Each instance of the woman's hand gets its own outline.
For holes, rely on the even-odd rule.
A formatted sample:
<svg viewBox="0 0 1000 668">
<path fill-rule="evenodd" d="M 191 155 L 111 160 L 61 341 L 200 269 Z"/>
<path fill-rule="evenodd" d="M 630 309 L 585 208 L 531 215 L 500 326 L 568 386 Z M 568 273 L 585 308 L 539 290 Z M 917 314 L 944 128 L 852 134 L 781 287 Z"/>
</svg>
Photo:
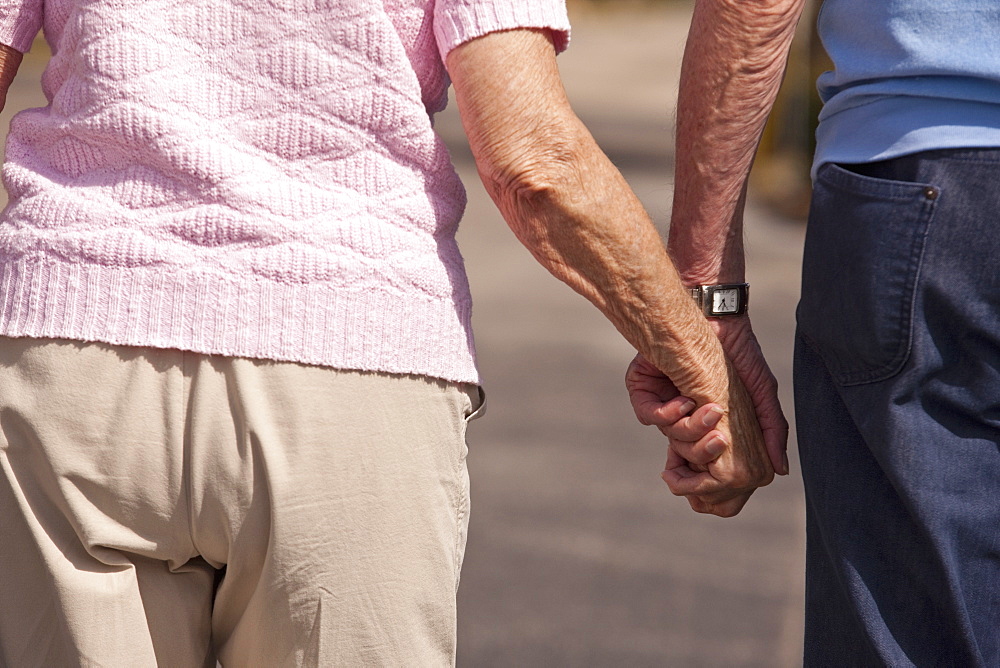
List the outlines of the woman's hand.
<svg viewBox="0 0 1000 668">
<path fill-rule="evenodd" d="M 684 496 L 695 511 L 727 517 L 738 514 L 756 488 L 770 483 L 775 472 L 766 454 L 751 397 L 734 369 L 729 367 L 730 389 L 727 408 L 719 403 L 708 403 L 695 409 L 695 403 L 679 394 L 671 380 L 643 357 L 638 354 L 626 372 L 626 384 L 635 413 L 641 423 L 654 425 L 669 439 L 666 465 L 661 477 L 675 495 Z"/>
</svg>

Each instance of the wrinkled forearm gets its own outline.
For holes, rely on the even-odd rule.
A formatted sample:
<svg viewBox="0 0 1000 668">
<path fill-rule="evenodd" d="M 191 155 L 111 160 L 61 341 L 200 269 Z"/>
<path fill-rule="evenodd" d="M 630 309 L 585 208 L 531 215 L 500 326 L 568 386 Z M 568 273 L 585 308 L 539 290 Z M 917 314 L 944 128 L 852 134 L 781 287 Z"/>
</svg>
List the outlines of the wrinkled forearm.
<svg viewBox="0 0 1000 668">
<path fill-rule="evenodd" d="M 519 174 L 515 180 L 486 178 L 490 192 L 517 237 L 550 272 L 595 304 L 633 346 L 665 373 L 693 399 L 720 401 L 726 382 L 722 352 L 706 322 L 683 287 L 655 227 L 621 175 L 600 150 L 581 125 L 570 129 L 574 150 L 562 152 L 562 158 L 532 161 L 532 168 Z"/>
<path fill-rule="evenodd" d="M 15 76 L 22 59 L 22 54 L 18 51 L 6 45 L 0 44 L 0 111 L 5 105 L 7 92 Z"/>
<path fill-rule="evenodd" d="M 697 0 L 682 67 L 678 107 L 674 204 L 668 245 L 672 257 L 686 284 L 741 282 L 744 278 L 742 223 L 746 183 L 763 128 L 780 86 L 790 44 L 805 1 L 801 0 Z"/>
<path fill-rule="evenodd" d="M 448 59 L 463 121 L 484 184 L 517 237 L 548 270 L 595 304 L 637 350 L 665 373 L 693 400 L 726 403 L 728 381 L 721 345 L 680 282 L 657 231 L 635 195 L 569 107 L 559 81 L 550 44 L 538 33 L 520 31 L 505 35 L 491 36 L 463 45 L 460 57 Z M 531 59 L 531 49 L 548 48 L 548 52 Z M 498 40 L 504 48 L 491 49 Z"/>
</svg>

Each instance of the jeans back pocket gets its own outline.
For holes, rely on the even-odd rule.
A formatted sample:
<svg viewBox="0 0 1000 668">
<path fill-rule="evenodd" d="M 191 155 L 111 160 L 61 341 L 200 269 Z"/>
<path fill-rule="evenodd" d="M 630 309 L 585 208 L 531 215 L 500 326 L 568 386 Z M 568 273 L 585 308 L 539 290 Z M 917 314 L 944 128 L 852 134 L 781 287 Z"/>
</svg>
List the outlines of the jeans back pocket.
<svg viewBox="0 0 1000 668">
<path fill-rule="evenodd" d="M 845 386 L 885 380 L 899 372 L 909 355 L 915 294 L 926 238 L 940 191 L 933 185 L 890 180 L 857 174 L 832 163 L 820 168 L 815 183 L 804 252 L 802 290 L 797 313 L 799 332 L 822 358 L 836 381 Z"/>
</svg>

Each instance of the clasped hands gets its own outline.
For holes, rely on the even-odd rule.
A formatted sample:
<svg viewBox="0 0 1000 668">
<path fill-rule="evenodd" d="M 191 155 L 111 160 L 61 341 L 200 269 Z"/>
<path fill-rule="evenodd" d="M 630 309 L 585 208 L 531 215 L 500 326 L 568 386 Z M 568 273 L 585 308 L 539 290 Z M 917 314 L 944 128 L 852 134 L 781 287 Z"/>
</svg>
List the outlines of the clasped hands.
<svg viewBox="0 0 1000 668">
<path fill-rule="evenodd" d="M 739 513 L 755 490 L 770 483 L 775 474 L 788 474 L 786 450 L 788 427 L 777 399 L 777 383 L 764 361 L 756 340 L 748 326 L 717 330 L 728 356 L 728 395 L 698 406 L 693 400 L 683 396 L 671 380 L 641 355 L 635 356 L 626 373 L 626 384 L 635 414 L 642 424 L 656 426 L 669 440 L 665 469 L 660 475 L 673 494 L 685 497 L 695 512 L 731 517 Z"/>
</svg>

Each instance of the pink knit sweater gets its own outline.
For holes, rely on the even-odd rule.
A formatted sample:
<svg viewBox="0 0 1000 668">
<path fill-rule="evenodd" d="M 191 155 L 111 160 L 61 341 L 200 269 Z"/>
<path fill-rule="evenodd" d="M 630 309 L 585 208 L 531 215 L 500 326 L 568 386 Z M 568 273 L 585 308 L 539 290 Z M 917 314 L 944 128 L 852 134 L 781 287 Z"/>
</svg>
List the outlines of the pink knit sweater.
<svg viewBox="0 0 1000 668">
<path fill-rule="evenodd" d="M 0 41 L 26 52 L 41 26 L 54 54 L 42 80 L 49 106 L 20 113 L 12 123 L 3 175 L 11 200 L 0 221 L 0 335 L 66 338 L 438 377 L 458 382 L 478 382 L 470 324 L 470 298 L 462 260 L 454 238 L 466 197 L 442 143 L 432 130 L 432 116 L 447 104 L 444 56 L 460 43 L 492 31 L 521 27 L 551 28 L 563 48 L 569 28 L 562 0 L 55 0 L 0 0 Z"/>
</svg>

